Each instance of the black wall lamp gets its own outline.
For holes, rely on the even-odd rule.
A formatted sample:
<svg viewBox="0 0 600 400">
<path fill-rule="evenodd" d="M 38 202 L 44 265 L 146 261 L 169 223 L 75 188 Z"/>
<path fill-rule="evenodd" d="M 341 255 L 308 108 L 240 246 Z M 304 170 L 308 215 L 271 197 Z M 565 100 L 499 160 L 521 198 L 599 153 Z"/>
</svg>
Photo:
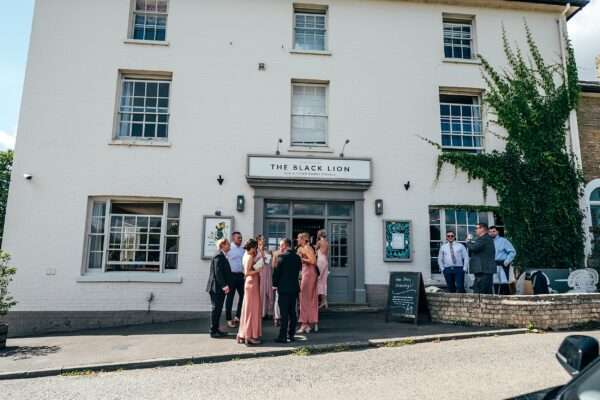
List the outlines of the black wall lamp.
<svg viewBox="0 0 600 400">
<path fill-rule="evenodd" d="M 383 214 L 383 201 L 382 199 L 379 199 L 375 200 L 375 214 L 378 215 L 378 216 Z"/>
<path fill-rule="evenodd" d="M 242 195 L 238 195 L 237 197 L 236 204 L 236 208 L 238 212 L 243 212 L 245 208 L 245 197 Z"/>
</svg>

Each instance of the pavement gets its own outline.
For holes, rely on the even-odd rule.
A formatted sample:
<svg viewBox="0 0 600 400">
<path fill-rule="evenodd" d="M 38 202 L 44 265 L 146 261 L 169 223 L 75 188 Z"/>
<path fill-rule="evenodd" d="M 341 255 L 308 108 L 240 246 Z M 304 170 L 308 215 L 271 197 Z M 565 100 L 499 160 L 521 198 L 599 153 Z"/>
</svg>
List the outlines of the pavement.
<svg viewBox="0 0 600 400">
<path fill-rule="evenodd" d="M 82 373 L 33 379 L 0 381 L 0 398 L 14 400 L 115 400 L 130 399 L 143 400 L 180 399 L 260 400 L 281 399 L 291 400 L 324 399 L 362 400 L 367 399 L 387 400 L 420 399 L 468 400 L 504 399 L 566 383 L 570 378 L 557 361 L 554 354 L 567 332 L 487 337 L 377 348 L 355 351 L 333 352 L 307 356 L 299 354 L 208 364 L 197 364 L 174 367 L 100 373 Z M 582 333 L 600 338 L 600 330 Z"/>
<path fill-rule="evenodd" d="M 103 329 L 36 337 L 8 339 L 6 349 L 0 352 L 0 380 L 57 375 L 78 370 L 103 371 L 226 361 L 247 358 L 288 355 L 292 353 L 305 351 L 318 352 L 348 350 L 408 343 L 458 339 L 479 336 L 523 333 L 524 330 L 489 331 L 481 328 L 427 323 L 419 325 L 397 322 L 385 323 L 384 313 L 325 313 L 322 317 L 319 332 L 298 336 L 294 344 L 279 344 L 274 342 L 278 328 L 273 327 L 271 322 L 264 321 L 263 345 L 249 347 L 235 343 L 235 330 L 230 330 L 227 338 L 211 339 L 206 332 L 208 320 L 197 320 L 109 329 Z"/>
</svg>

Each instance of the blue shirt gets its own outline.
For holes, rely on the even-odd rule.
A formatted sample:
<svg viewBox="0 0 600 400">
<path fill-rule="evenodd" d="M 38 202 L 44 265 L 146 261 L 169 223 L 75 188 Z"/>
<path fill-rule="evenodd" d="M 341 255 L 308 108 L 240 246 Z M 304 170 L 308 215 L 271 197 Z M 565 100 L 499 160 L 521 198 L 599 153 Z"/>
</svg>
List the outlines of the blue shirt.
<svg viewBox="0 0 600 400">
<path fill-rule="evenodd" d="M 510 241 L 505 238 L 498 235 L 494 240 L 495 250 L 496 250 L 495 261 L 501 261 L 511 263 L 517 255 L 516 251 Z"/>
<path fill-rule="evenodd" d="M 228 261 L 229 261 L 232 273 L 243 273 L 243 266 L 242 259 L 244 255 L 245 251 L 242 246 L 237 246 L 232 242 L 230 250 L 227 254 Z"/>
</svg>

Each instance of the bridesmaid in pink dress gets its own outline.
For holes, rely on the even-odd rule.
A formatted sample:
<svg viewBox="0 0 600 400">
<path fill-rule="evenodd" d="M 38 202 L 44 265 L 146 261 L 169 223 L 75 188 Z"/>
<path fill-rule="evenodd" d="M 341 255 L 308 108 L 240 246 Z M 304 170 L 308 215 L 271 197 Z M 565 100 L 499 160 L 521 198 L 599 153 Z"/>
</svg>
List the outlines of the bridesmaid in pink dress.
<svg viewBox="0 0 600 400">
<path fill-rule="evenodd" d="M 327 234 L 325 230 L 319 230 L 317 234 L 317 243 L 316 247 L 317 253 L 317 266 L 319 270 L 319 275 L 317 285 L 317 289 L 319 300 L 319 309 L 323 308 L 328 309 L 327 294 L 327 283 L 329 271 L 328 270 L 328 257 L 329 243 L 327 239 Z"/>
<path fill-rule="evenodd" d="M 244 295 L 237 339 L 238 343 L 245 343 L 248 345 L 256 345 L 261 343 L 260 339 L 262 335 L 262 315 L 260 291 L 260 272 L 255 269 L 256 258 L 258 245 L 255 239 L 249 239 L 244 246 L 246 252 L 243 258 L 243 263 L 245 276 Z"/>
<path fill-rule="evenodd" d="M 316 262 L 316 255 L 309 241 L 310 237 L 308 233 L 302 233 L 298 235 L 298 254 L 302 261 L 301 281 L 300 290 L 300 312 L 299 321 L 301 325 L 297 333 L 310 333 L 312 324 L 318 331 L 318 305 L 317 282 L 318 276 Z"/>
<path fill-rule="evenodd" d="M 262 235 L 258 235 L 256 239 L 258 244 L 257 260 L 262 259 L 264 267 L 260 271 L 260 292 L 262 308 L 262 318 L 270 318 L 273 316 L 274 298 L 274 293 L 272 285 L 272 254 L 265 247 L 265 240 Z"/>
</svg>

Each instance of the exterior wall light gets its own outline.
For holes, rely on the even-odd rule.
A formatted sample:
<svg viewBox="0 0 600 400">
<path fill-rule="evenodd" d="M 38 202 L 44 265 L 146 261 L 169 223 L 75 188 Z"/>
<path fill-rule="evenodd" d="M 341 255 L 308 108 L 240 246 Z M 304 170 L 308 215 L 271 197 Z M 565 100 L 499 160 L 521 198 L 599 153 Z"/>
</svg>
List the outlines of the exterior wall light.
<svg viewBox="0 0 600 400">
<path fill-rule="evenodd" d="M 375 214 L 379 216 L 383 214 L 383 201 L 382 199 L 378 199 L 376 200 L 375 201 Z"/>
<path fill-rule="evenodd" d="M 245 208 L 245 197 L 242 195 L 238 195 L 237 198 L 236 204 L 236 208 L 238 212 L 243 212 Z"/>
</svg>

